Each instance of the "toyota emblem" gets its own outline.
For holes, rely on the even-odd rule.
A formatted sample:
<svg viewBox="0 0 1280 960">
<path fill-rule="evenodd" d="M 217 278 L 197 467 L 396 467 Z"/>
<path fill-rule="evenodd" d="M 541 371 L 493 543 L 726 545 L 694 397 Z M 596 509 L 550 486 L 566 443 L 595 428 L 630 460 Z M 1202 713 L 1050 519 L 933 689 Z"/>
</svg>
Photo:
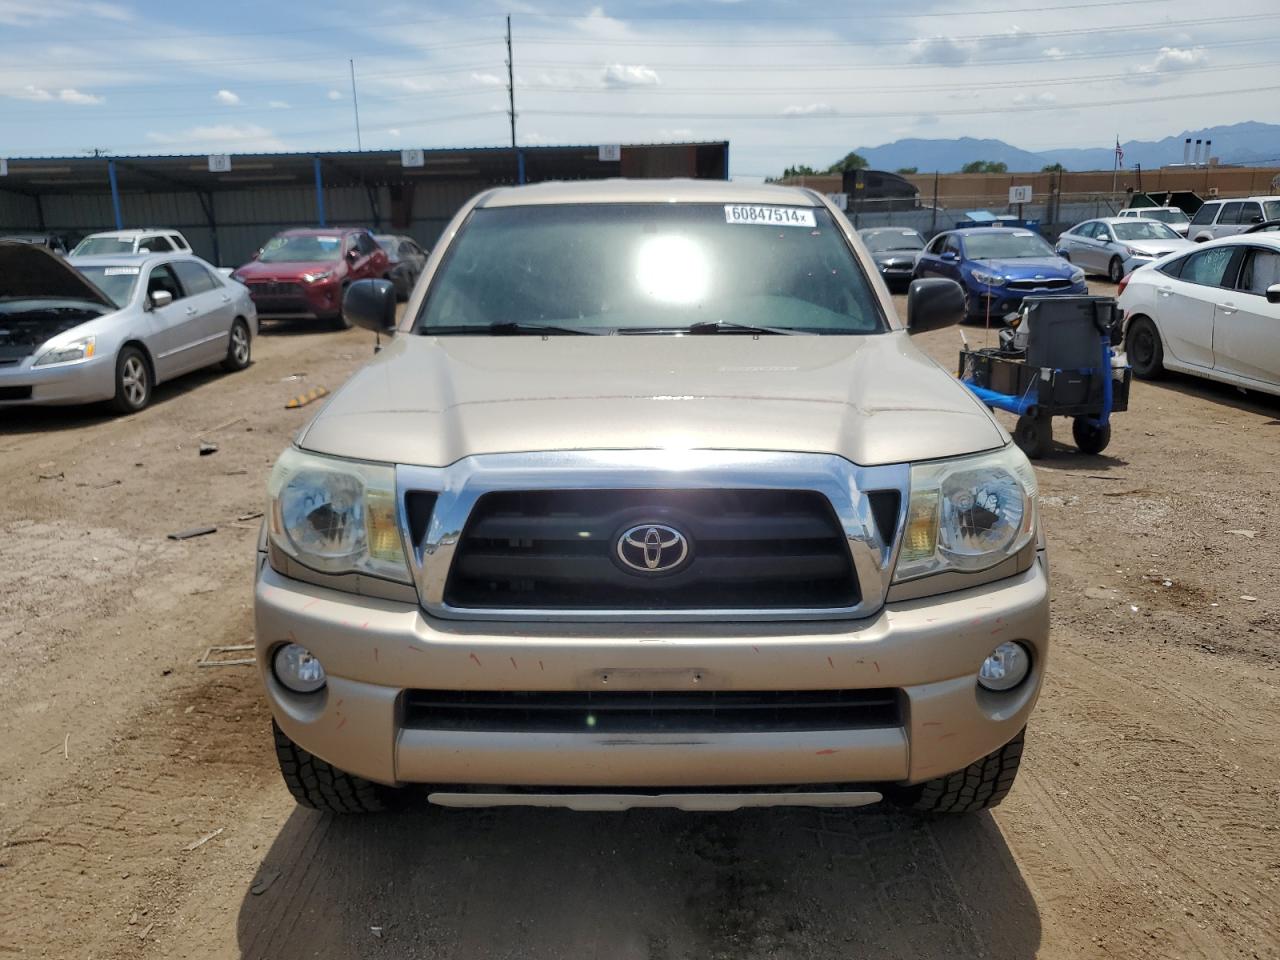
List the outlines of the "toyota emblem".
<svg viewBox="0 0 1280 960">
<path fill-rule="evenodd" d="M 657 523 L 644 523 L 630 527 L 621 534 L 617 541 L 616 552 L 619 559 L 627 568 L 642 573 L 663 573 L 672 571 L 684 563 L 689 554 L 689 541 L 685 535 L 673 527 Z"/>
</svg>

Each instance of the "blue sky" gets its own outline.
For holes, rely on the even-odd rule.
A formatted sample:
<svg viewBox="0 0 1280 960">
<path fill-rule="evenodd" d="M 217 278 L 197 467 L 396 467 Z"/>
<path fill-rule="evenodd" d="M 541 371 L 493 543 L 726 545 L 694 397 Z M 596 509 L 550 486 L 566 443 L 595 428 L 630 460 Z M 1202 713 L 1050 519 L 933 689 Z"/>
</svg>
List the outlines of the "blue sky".
<svg viewBox="0 0 1280 960">
<path fill-rule="evenodd" d="M 1248 120 L 1276 121 L 1277 85 L 1264 90 L 1276 75 L 1280 6 L 1273 0 L 1240 0 L 1214 6 L 1198 0 L 905 0 L 898 3 L 629 0 L 602 5 L 562 2 L 448 3 L 367 1 L 337 4 L 229 0 L 207 3 L 112 0 L 0 0 L 0 156 L 72 155 L 99 147 L 115 154 L 354 148 L 356 143 L 348 59 L 354 59 L 364 147 L 438 147 L 507 144 L 505 14 L 513 18 L 519 142 L 523 144 L 629 142 L 728 138 L 734 176 L 764 176 L 795 162 L 823 166 L 853 148 L 908 137 L 995 136 L 1025 148 L 1110 145 L 1111 138 L 1157 138 L 1190 128 Z M 982 114 L 989 106 L 1018 111 Z"/>
</svg>

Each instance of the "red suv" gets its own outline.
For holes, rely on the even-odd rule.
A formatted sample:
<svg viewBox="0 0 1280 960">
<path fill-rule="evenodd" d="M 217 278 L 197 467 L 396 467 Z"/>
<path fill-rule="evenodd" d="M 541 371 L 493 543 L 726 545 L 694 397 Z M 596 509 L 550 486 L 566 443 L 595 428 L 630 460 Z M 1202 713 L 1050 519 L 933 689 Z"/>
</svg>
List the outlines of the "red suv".
<svg viewBox="0 0 1280 960">
<path fill-rule="evenodd" d="M 359 279 L 390 279 L 390 266 L 387 256 L 367 229 L 335 228 L 331 229 L 298 229 L 281 232 L 267 242 L 252 261 L 237 269 L 231 277 L 247 286 L 260 316 L 283 314 L 310 314 L 322 320 L 336 320 L 341 327 L 350 327 L 341 312 L 342 296 L 348 284 Z"/>
</svg>

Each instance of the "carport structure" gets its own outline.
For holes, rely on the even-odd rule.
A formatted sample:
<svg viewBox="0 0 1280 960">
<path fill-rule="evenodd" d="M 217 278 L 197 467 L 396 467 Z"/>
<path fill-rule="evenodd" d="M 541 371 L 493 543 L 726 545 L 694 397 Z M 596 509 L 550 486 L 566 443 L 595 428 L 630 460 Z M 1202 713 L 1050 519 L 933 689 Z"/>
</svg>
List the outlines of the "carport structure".
<svg viewBox="0 0 1280 960">
<path fill-rule="evenodd" d="M 496 185 L 555 180 L 668 177 L 728 178 L 728 142 L 623 145 L 616 154 L 596 145 L 507 148 L 446 148 L 430 150 L 235 154 L 228 157 L 229 169 L 206 155 L 10 158 L 0 182 L 0 234 L 33 232 L 65 234 L 74 240 L 90 232 L 135 227 L 171 226 L 184 232 L 196 252 L 217 265 L 234 266 L 247 261 L 274 232 L 297 226 L 357 225 L 411 236 L 429 248 L 458 208 L 477 192 Z"/>
</svg>

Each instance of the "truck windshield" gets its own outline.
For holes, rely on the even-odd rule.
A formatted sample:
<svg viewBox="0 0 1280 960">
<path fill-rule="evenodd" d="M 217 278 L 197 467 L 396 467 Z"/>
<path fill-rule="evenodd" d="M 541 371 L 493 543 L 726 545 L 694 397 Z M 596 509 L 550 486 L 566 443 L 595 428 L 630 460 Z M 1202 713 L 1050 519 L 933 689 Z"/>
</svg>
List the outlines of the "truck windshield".
<svg viewBox="0 0 1280 960">
<path fill-rule="evenodd" d="M 467 220 L 441 266 L 415 324 L 415 332 L 425 335 L 505 333 L 770 333 L 871 334 L 889 329 L 876 297 L 844 237 L 824 208 L 749 204 L 621 203 L 541 205 L 477 209 Z"/>
<path fill-rule="evenodd" d="M 1142 219 L 1150 219 L 1159 221 L 1168 224 L 1185 224 L 1189 223 L 1189 219 L 1187 215 L 1180 210 L 1155 209 L 1142 211 L 1139 215 Z"/>
<path fill-rule="evenodd" d="M 126 239 L 111 237 L 90 237 L 81 241 L 74 249 L 70 255 L 75 257 L 86 256 L 130 254 L 134 252 L 134 243 L 132 239 Z"/>
<path fill-rule="evenodd" d="M 1129 223 L 1113 223 L 1113 229 L 1117 238 L 1122 241 L 1157 240 L 1181 239 L 1179 235 L 1165 224 L 1152 221 L 1137 220 Z"/>
<path fill-rule="evenodd" d="M 295 236 L 278 236 L 268 241 L 258 258 L 261 262 L 308 262 L 335 261 L 341 258 L 341 237 L 335 236 L 293 235 Z"/>
</svg>

